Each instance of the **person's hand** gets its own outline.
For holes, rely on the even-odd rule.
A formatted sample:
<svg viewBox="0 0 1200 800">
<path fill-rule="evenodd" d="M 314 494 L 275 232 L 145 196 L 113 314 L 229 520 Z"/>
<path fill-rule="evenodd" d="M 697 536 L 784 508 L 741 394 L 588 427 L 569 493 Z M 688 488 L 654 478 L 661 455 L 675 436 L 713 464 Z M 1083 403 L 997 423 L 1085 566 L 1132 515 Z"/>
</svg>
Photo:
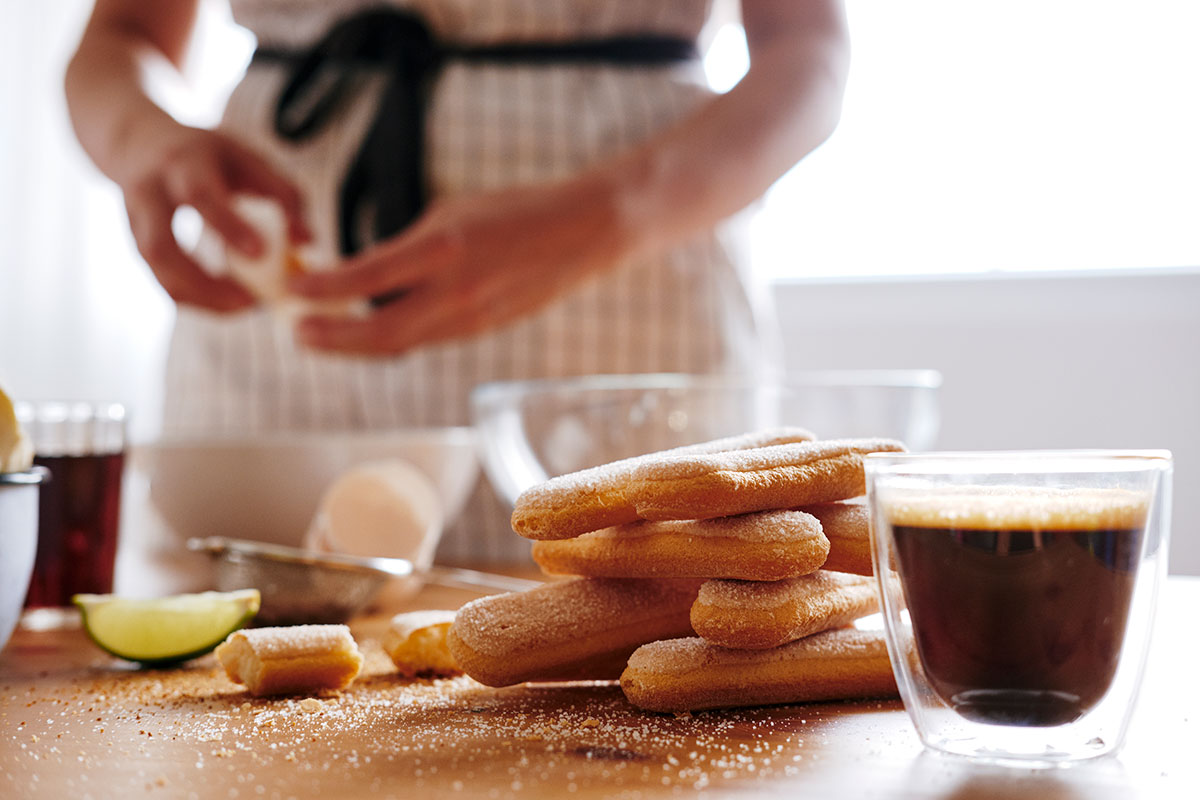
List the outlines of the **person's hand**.
<svg viewBox="0 0 1200 800">
<path fill-rule="evenodd" d="M 367 354 L 398 354 L 424 344 L 470 336 L 501 325 L 541 308 L 594 272 L 615 265 L 624 255 L 619 211 L 604 178 L 582 178 L 570 182 L 455 197 L 435 204 L 411 228 L 328 271 L 314 272 L 291 279 L 290 290 L 313 300 L 342 300 L 400 293 L 398 298 L 359 318 L 310 316 L 299 322 L 297 333 L 302 344 L 318 349 Z"/>
<path fill-rule="evenodd" d="M 279 202 L 288 219 L 290 239 L 298 244 L 312 238 L 304 220 L 301 195 L 291 182 L 279 175 L 258 155 L 224 135 L 207 130 L 171 125 L 165 130 L 141 132 L 143 140 L 153 140 L 144 147 L 131 142 L 131 164 L 126 177 L 118 181 L 124 191 L 126 208 L 137 248 L 166 292 L 177 302 L 222 312 L 236 311 L 256 304 L 255 298 L 232 278 L 211 275 L 181 248 L 172 231 L 173 214 L 182 206 L 191 206 L 232 247 L 253 258 L 261 254 L 264 245 L 258 233 L 232 210 L 234 195 L 248 193 L 272 198 Z"/>
</svg>

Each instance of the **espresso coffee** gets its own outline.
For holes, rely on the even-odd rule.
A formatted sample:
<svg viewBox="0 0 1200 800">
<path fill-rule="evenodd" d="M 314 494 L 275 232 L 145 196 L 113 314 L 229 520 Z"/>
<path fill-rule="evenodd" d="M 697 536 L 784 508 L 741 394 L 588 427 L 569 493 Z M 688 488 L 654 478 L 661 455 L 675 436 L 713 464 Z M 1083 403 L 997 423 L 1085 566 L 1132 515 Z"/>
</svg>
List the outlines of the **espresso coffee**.
<svg viewBox="0 0 1200 800">
<path fill-rule="evenodd" d="M 1134 574 L 1144 546 L 1145 509 L 1125 496 L 1093 492 L 1075 497 L 1043 492 L 1008 496 L 990 493 L 982 504 L 964 495 L 951 498 L 954 510 L 913 505 L 891 520 L 896 560 L 913 629 L 918 658 L 932 687 L 949 706 L 967 719 L 994 724 L 1048 727 L 1072 722 L 1090 710 L 1107 693 L 1117 668 L 1134 586 Z"/>
</svg>

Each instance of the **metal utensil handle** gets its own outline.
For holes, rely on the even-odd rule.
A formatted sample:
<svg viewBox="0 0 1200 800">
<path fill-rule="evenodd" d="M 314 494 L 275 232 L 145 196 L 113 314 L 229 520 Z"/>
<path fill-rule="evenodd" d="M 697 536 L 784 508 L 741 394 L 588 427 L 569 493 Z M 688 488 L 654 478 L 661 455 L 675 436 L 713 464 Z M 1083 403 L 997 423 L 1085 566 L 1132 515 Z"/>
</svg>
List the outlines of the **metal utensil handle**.
<svg viewBox="0 0 1200 800">
<path fill-rule="evenodd" d="M 423 573 L 430 582 L 449 587 L 475 589 L 482 588 L 503 591 L 525 591 L 543 585 L 541 581 L 531 580 L 467 569 L 433 566 Z"/>
</svg>

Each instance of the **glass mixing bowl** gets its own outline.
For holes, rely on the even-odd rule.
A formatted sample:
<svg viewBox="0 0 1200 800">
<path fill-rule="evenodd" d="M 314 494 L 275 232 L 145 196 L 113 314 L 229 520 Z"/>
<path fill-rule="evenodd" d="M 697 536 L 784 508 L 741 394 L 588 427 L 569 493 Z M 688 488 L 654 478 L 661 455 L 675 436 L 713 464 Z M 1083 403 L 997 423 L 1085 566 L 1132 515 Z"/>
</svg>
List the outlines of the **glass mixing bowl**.
<svg viewBox="0 0 1200 800">
<path fill-rule="evenodd" d="M 495 490 L 511 504 L 522 491 L 551 477 L 635 455 L 783 425 L 807 428 L 821 438 L 884 437 L 902 440 L 912 452 L 933 447 L 939 421 L 937 393 L 942 377 L 934 370 L 838 370 L 795 373 L 784 381 L 770 384 L 735 378 L 673 374 L 605 375 L 557 379 L 495 382 L 479 385 L 472 394 L 472 413 L 484 468 Z"/>
</svg>

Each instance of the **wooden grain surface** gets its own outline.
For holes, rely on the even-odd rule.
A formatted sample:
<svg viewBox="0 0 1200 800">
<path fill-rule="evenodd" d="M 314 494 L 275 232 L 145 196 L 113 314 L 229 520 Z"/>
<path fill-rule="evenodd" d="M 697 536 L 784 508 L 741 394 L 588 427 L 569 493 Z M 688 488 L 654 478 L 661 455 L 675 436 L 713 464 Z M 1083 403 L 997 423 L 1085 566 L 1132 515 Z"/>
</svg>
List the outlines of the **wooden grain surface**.
<svg viewBox="0 0 1200 800">
<path fill-rule="evenodd" d="M 1196 797 L 1200 778 L 1200 694 L 1194 674 L 1197 658 L 1195 611 L 1200 610 L 1200 579 L 1170 580 L 1146 684 L 1124 754 L 1069 768 L 1038 771 L 989 767 L 924 752 L 898 701 L 795 705 L 679 717 L 639 712 L 611 685 L 529 686 L 490 690 L 466 678 L 409 682 L 394 676 L 378 642 L 386 620 L 368 616 L 352 627 L 368 658 L 366 673 L 347 692 L 317 699 L 252 699 L 223 676 L 211 656 L 172 670 L 138 670 L 98 652 L 79 631 L 18 632 L 0 656 L 0 798 L 441 798 L 589 798 L 762 797 L 1058 799 Z M 414 607 L 455 607 L 470 596 L 453 590 L 428 589 L 414 601 Z"/>
</svg>

